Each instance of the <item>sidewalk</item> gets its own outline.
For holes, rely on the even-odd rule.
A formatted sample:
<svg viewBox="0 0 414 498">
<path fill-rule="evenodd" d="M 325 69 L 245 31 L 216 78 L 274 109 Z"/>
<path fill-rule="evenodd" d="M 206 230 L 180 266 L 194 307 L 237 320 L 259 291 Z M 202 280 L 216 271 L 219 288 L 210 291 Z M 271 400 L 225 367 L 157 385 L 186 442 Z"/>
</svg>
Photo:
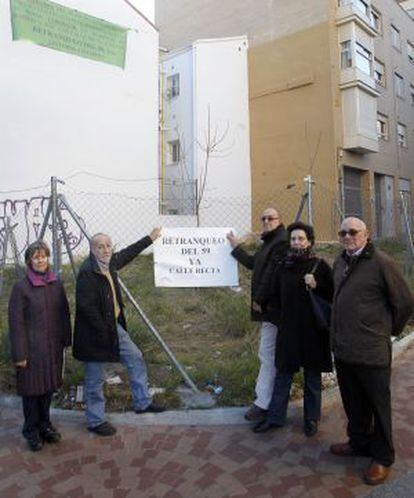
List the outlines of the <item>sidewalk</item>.
<svg viewBox="0 0 414 498">
<path fill-rule="evenodd" d="M 282 497 L 341 498 L 368 496 L 372 493 L 373 498 L 403 497 L 408 498 L 407 491 L 412 489 L 414 462 L 414 344 L 394 362 L 393 380 L 394 433 L 397 458 L 390 480 L 385 485 L 375 488 L 365 485 L 360 478 L 369 461 L 364 458 L 339 458 L 329 454 L 329 444 L 344 440 L 345 421 L 339 400 L 330 400 L 325 407 L 319 434 L 310 440 L 302 434 L 302 416 L 300 406 L 292 407 L 287 427 L 270 434 L 257 435 L 252 433 L 247 424 L 228 425 L 228 410 L 212 411 L 217 418 L 216 425 L 191 426 L 179 425 L 143 425 L 143 416 L 129 414 L 124 425 L 119 425 L 121 418 L 117 416 L 118 432 L 114 438 L 100 438 L 86 432 L 82 415 L 55 415 L 54 421 L 63 434 L 64 440 L 58 445 L 48 445 L 40 453 L 30 453 L 20 435 L 21 415 L 18 409 L 0 407 L 0 497 L 5 498 L 23 497 L 110 498 L 138 497 L 167 498 Z M 240 409 L 235 419 L 242 421 Z"/>
</svg>

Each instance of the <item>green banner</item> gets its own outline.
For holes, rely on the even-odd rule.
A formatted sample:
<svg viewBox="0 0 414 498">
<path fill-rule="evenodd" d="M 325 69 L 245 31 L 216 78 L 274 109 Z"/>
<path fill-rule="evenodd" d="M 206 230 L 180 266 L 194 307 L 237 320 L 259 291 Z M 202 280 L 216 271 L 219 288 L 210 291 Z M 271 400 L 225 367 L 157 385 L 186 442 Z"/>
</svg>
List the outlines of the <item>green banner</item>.
<svg viewBox="0 0 414 498">
<path fill-rule="evenodd" d="M 65 7 L 47 0 L 10 0 L 12 30 L 13 40 L 27 40 L 39 45 L 86 58 L 118 66 L 124 68 L 126 51 L 127 29 L 70 8 Z"/>
</svg>

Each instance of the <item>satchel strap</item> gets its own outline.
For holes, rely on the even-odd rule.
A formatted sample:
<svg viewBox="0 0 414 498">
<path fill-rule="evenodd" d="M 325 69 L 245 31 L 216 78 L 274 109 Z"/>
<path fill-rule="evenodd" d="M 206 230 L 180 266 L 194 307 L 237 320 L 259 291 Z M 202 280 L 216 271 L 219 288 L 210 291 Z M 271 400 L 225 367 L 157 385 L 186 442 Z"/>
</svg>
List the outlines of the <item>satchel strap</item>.
<svg viewBox="0 0 414 498">
<path fill-rule="evenodd" d="M 318 266 L 321 261 L 321 260 L 322 259 L 318 258 L 311 271 L 310 274 L 314 274 Z"/>
</svg>

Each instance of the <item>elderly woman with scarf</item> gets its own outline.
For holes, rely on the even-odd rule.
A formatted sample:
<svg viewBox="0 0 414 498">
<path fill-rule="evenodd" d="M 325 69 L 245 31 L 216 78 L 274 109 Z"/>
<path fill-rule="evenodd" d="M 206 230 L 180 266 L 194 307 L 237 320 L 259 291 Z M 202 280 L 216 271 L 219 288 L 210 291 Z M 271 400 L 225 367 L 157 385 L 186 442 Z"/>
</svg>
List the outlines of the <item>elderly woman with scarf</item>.
<svg viewBox="0 0 414 498">
<path fill-rule="evenodd" d="M 71 334 L 69 308 L 63 285 L 49 267 L 50 250 L 42 240 L 29 245 L 25 253 L 27 272 L 25 277 L 14 285 L 9 302 L 9 328 L 12 358 L 16 368 L 17 392 L 22 398 L 24 418 L 23 434 L 32 452 L 42 449 L 43 442 L 56 443 L 61 439 L 61 434 L 51 425 L 49 413 L 52 395 L 62 384 L 63 349 L 71 344 Z"/>
<path fill-rule="evenodd" d="M 272 398 L 266 419 L 260 422 L 253 428 L 253 432 L 263 432 L 285 425 L 289 396 L 294 374 L 303 366 L 304 372 L 304 431 L 307 437 L 312 436 L 317 432 L 321 411 L 321 372 L 332 371 L 332 365 L 328 330 L 321 330 L 314 311 L 309 290 L 328 301 L 332 302 L 333 290 L 333 281 L 331 267 L 322 259 L 316 258 L 313 249 L 315 239 L 313 228 L 301 222 L 294 222 L 287 229 L 290 241 L 290 249 L 287 255 L 279 264 L 274 266 L 272 276 L 267 278 L 265 285 L 271 288 L 259 294 L 258 305 L 267 308 L 279 330 L 277 338 L 276 355 L 277 373 Z M 260 301 L 260 295 L 272 295 L 267 302 Z"/>
</svg>

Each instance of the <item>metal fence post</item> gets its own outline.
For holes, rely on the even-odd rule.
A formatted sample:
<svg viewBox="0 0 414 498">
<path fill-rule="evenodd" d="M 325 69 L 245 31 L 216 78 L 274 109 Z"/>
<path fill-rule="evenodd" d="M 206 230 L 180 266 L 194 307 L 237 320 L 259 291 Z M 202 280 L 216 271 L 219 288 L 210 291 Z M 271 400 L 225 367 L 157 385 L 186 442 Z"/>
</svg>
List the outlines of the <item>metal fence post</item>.
<svg viewBox="0 0 414 498">
<path fill-rule="evenodd" d="M 61 274 L 61 270 L 59 252 L 58 229 L 57 206 L 57 178 L 53 176 L 51 179 L 51 203 L 52 225 L 52 241 L 53 261 L 53 265 L 54 271 L 59 277 Z"/>
<path fill-rule="evenodd" d="M 307 198 L 308 208 L 308 223 L 309 225 L 313 225 L 313 191 L 312 193 L 313 185 L 314 183 L 311 175 L 309 173 L 304 179 L 304 181 L 307 186 L 307 192 L 308 194 Z"/>
</svg>

